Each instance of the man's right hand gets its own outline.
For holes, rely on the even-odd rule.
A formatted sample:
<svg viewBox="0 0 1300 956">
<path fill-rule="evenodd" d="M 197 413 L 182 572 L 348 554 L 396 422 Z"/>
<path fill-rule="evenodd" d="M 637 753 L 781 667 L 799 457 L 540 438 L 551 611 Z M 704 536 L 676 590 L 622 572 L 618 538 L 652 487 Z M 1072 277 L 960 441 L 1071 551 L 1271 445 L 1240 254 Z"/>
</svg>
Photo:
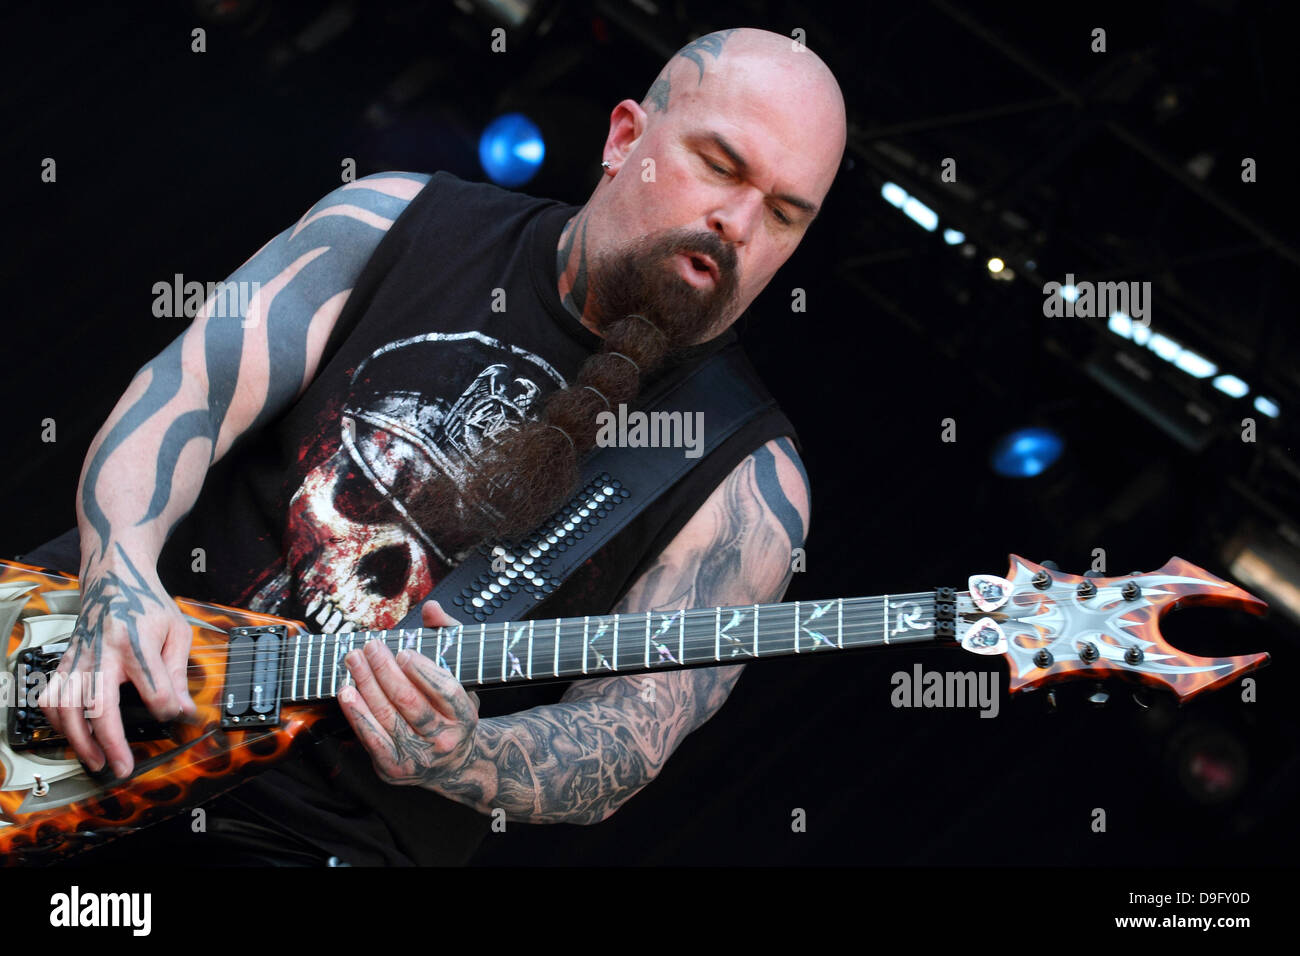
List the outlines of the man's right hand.
<svg viewBox="0 0 1300 956">
<path fill-rule="evenodd" d="M 174 602 L 166 593 L 151 562 L 130 554 L 119 544 L 112 545 L 102 560 L 88 560 L 81 579 L 81 611 L 68 648 L 41 702 L 42 708 L 54 727 L 66 737 L 80 759 L 95 773 L 108 762 L 116 779 L 127 778 L 133 767 L 133 758 L 125 736 L 120 708 L 120 685 L 130 681 L 153 717 L 162 722 L 196 714 L 196 706 L 189 694 L 187 672 L 192 629 Z"/>
</svg>

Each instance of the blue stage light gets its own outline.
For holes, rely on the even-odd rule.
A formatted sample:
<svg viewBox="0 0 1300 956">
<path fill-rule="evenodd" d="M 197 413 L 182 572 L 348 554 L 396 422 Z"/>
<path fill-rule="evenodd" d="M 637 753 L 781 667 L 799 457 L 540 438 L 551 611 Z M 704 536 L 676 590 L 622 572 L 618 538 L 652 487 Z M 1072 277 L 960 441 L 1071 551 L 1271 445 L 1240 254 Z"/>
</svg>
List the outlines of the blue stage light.
<svg viewBox="0 0 1300 956">
<path fill-rule="evenodd" d="M 520 113 L 509 113 L 501 116 L 491 122 L 482 133 L 479 144 L 479 158 L 484 171 L 492 182 L 510 188 L 522 185 L 531 179 L 543 161 L 545 148 L 540 129 L 530 120 Z"/>
<path fill-rule="evenodd" d="M 995 445 L 991 457 L 991 464 L 995 472 L 1006 477 L 1032 477 L 1042 473 L 1057 461 L 1064 449 L 1064 441 L 1053 429 L 1032 427 L 1014 431 L 1004 437 Z"/>
</svg>

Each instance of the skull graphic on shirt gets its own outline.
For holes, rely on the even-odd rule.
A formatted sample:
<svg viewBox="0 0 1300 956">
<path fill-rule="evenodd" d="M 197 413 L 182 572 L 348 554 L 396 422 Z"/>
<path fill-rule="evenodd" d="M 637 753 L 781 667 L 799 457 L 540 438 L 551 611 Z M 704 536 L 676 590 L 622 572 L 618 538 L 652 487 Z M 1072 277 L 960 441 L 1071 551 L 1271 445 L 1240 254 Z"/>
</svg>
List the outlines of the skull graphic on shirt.
<svg viewBox="0 0 1300 956">
<path fill-rule="evenodd" d="M 324 632 L 392 627 L 457 563 L 472 544 L 455 528 L 424 528 L 411 518 L 401 488 L 456 496 L 455 512 L 469 508 L 459 492 L 486 445 L 531 416 L 545 384 L 564 388 L 563 376 L 535 354 L 475 332 L 437 333 L 394 342 L 376 351 L 354 372 L 342 415 L 335 422 L 340 437 L 335 452 L 307 473 L 290 499 L 284 547 L 285 565 L 254 597 L 255 609 L 281 614 L 289 605 Z M 449 401 L 433 391 L 439 381 L 454 397 Z"/>
</svg>

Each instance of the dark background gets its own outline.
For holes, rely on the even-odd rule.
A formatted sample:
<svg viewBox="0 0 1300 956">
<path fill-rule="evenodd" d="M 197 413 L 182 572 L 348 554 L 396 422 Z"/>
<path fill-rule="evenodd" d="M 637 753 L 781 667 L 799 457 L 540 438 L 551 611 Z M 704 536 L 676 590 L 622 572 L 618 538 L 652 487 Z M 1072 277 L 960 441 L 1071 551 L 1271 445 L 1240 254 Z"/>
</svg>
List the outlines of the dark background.
<svg viewBox="0 0 1300 956">
<path fill-rule="evenodd" d="M 815 498 L 806 569 L 792 583 L 789 600 L 913 591 L 1005 569 L 1009 551 L 1081 573 L 1103 547 L 1111 573 L 1156 569 L 1175 553 L 1223 577 L 1243 542 L 1276 555 L 1285 578 L 1300 562 L 1296 267 L 1289 139 L 1296 112 L 1288 4 L 1231 2 L 1042 4 L 858 3 L 854 13 L 778 2 L 538 2 L 500 55 L 490 53 L 490 4 L 326 2 L 160 4 L 85 12 L 63 4 L 9 3 L 0 98 L 4 101 L 3 436 L 1 555 L 16 556 L 74 524 L 73 495 L 85 448 L 136 370 L 182 330 L 184 320 L 151 317 L 152 285 L 175 274 L 219 280 L 339 182 L 342 159 L 355 157 L 359 172 L 444 169 L 477 180 L 476 136 L 494 115 L 520 109 L 542 125 L 548 157 L 525 192 L 582 203 L 594 185 L 610 108 L 623 97 L 641 98 L 665 58 L 692 36 L 727 26 L 799 29 L 838 75 L 848 103 L 851 145 L 822 217 L 739 327 L 752 357 L 799 429 Z M 1058 712 L 1047 714 L 1042 692 L 1006 700 L 994 721 L 970 711 L 893 709 L 890 674 L 913 666 L 1005 669 L 948 649 L 753 663 L 720 714 L 685 743 L 658 781 L 598 828 L 513 826 L 485 842 L 483 863 L 1289 864 L 1297 850 L 1300 755 L 1287 681 L 1296 663 L 1297 624 L 1278 608 L 1265 620 L 1218 608 L 1183 612 L 1165 621 L 1165 636 L 1195 654 L 1273 653 L 1253 705 L 1229 688 L 1181 708 L 1118 687 L 1104 710 L 1087 705 L 1088 685 L 1060 690 Z M 1044 318 L 1042 284 L 1078 278 L 1153 282 L 1152 326 L 1250 383 L 1250 395 L 1234 401 L 1087 319 Z M 1036 479 L 1001 479 L 989 469 L 989 447 L 1011 427 L 1055 426 L 1067 440 L 1063 460 Z M 881 199 L 883 182 L 895 181 L 939 213 L 940 231 L 928 233 Z M 994 281 L 984 263 L 1001 255 L 1017 276 Z M 190 29 L 208 27 L 208 53 L 190 52 Z M 1276 420 L 1250 407 L 1258 394 L 1280 405 Z M 57 159 L 58 184 L 40 182 L 40 161 Z M 941 158 L 957 159 L 957 183 L 939 181 Z M 1258 183 L 1241 182 L 1242 157 L 1258 161 Z M 961 229 L 971 249 L 944 243 L 943 227 Z M 790 313 L 792 288 L 806 289 L 807 313 Z M 1089 51 L 1093 28 L 1107 30 L 1107 53 Z M 1099 382 L 1100 368 L 1114 369 L 1127 394 Z M 1108 833 L 1088 828 L 1095 807 L 1107 809 Z M 1240 441 L 1245 416 L 1258 420 L 1257 442 Z M 807 811 L 807 833 L 791 833 L 792 809 Z M 57 442 L 41 442 L 43 419 L 56 419 Z M 946 417 L 957 420 L 957 442 L 940 441 Z"/>
</svg>

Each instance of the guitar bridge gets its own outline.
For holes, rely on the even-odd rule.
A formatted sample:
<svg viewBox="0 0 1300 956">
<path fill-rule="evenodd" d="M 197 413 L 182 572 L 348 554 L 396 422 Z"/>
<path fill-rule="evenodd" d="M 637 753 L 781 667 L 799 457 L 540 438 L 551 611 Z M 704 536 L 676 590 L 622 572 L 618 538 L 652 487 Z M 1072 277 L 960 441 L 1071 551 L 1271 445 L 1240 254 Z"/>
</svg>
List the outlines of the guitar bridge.
<svg viewBox="0 0 1300 956">
<path fill-rule="evenodd" d="M 28 649 L 18 655 L 10 672 L 0 676 L 8 685 L 0 697 L 8 712 L 8 720 L 0 722 L 6 725 L 7 745 L 15 752 L 68 745 L 67 738 L 51 725 L 39 704 L 40 695 L 49 686 L 63 654 L 69 646 L 66 641 Z M 133 685 L 126 684 L 121 687 L 119 701 L 125 737 L 130 743 L 170 738 L 169 728 L 152 718 Z M 80 698 L 88 705 L 93 703 L 88 692 Z"/>
<path fill-rule="evenodd" d="M 286 644 L 287 628 L 283 625 L 236 627 L 230 631 L 225 683 L 222 691 L 221 726 L 225 729 L 243 730 L 276 725 L 280 722 L 280 693 L 283 656 L 280 651 Z"/>
</svg>

